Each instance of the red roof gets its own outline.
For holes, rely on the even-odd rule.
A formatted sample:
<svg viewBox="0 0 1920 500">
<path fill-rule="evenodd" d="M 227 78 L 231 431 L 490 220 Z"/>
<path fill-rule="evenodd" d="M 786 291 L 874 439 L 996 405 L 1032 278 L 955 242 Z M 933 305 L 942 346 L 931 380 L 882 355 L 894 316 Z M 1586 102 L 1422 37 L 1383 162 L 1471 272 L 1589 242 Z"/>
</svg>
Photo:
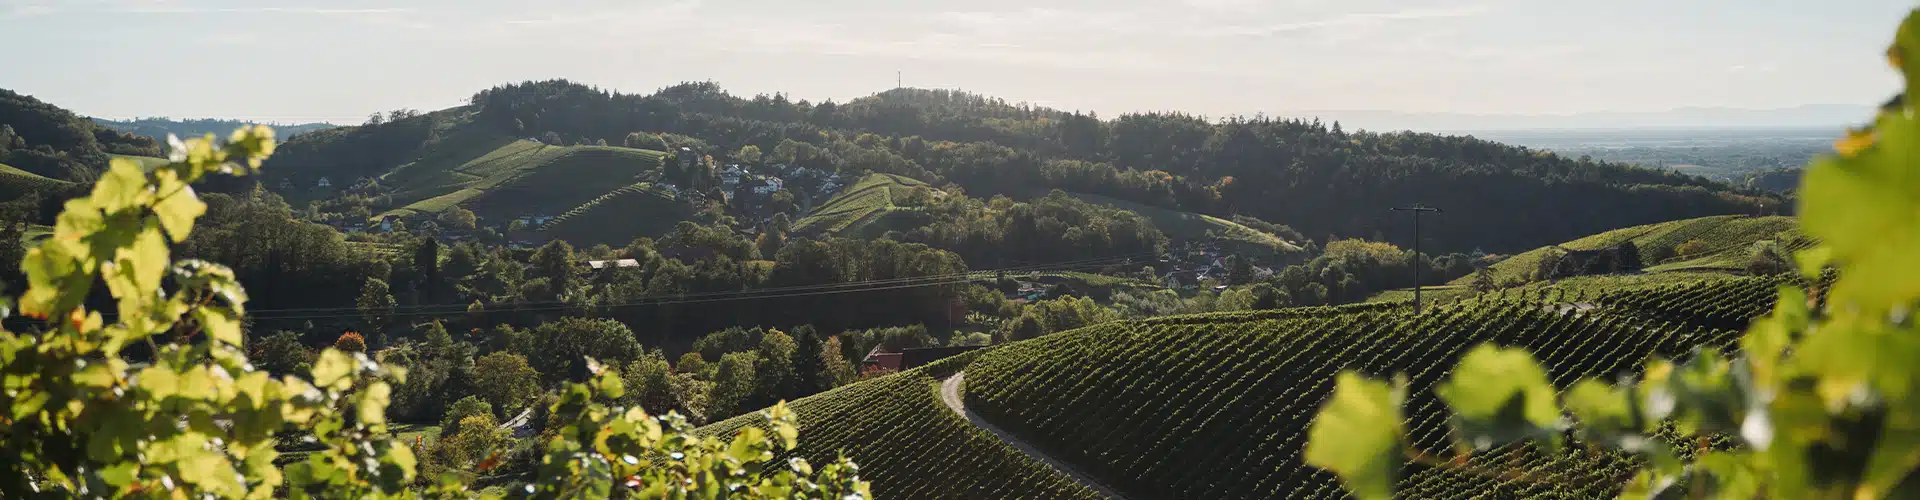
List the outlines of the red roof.
<svg viewBox="0 0 1920 500">
<path fill-rule="evenodd" d="M 899 371 L 901 367 L 902 353 L 875 353 L 870 355 L 865 359 L 864 364 L 871 366 L 876 366 L 883 369 L 894 371 Z"/>
</svg>

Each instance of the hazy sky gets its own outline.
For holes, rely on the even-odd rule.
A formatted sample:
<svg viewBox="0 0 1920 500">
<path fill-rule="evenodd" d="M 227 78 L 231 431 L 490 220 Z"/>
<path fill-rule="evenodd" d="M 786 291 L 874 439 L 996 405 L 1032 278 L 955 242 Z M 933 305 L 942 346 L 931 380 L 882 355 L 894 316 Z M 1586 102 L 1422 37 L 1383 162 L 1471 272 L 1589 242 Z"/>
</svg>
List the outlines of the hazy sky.
<svg viewBox="0 0 1920 500">
<path fill-rule="evenodd" d="M 1112 0 L 977 0 L 930 2 L 899 0 L 441 0 L 385 3 L 354 0 L 0 0 L 0 45 L 7 48 L 0 84 L 85 114 L 108 117 L 160 116 L 358 123 L 370 112 L 406 107 L 428 110 L 452 106 L 479 89 L 510 81 L 562 77 L 628 92 L 647 92 L 685 80 L 714 80 L 736 95 L 783 92 L 800 99 L 843 101 L 893 87 L 897 69 L 908 86 L 954 88 L 1106 116 L 1130 111 L 1175 109 L 1211 115 L 1346 109 L 1523 114 L 1658 110 L 1686 106 L 1773 108 L 1815 103 L 1876 104 L 1891 94 L 1898 82 L 1879 56 L 1910 0 L 1203 0 L 1151 2 Z"/>
</svg>

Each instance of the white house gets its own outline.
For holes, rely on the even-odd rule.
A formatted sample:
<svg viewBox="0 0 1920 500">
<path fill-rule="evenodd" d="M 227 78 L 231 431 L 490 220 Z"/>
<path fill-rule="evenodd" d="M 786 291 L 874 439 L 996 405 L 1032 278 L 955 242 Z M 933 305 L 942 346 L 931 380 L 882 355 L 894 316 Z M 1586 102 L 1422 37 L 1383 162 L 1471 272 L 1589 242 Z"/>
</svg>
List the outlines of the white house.
<svg viewBox="0 0 1920 500">
<path fill-rule="evenodd" d="M 784 187 L 784 182 L 781 178 L 768 176 L 760 179 L 763 183 L 760 185 L 753 187 L 753 191 L 758 194 L 770 194 L 780 190 Z"/>
<path fill-rule="evenodd" d="M 635 259 L 618 259 L 616 260 L 591 260 L 587 262 L 591 269 L 598 270 L 605 269 L 610 267 L 627 268 L 640 267 L 640 263 Z"/>
<path fill-rule="evenodd" d="M 735 165 L 730 165 L 726 168 L 721 170 L 718 175 L 722 183 L 730 187 L 737 185 L 745 173 L 737 164 Z"/>
<path fill-rule="evenodd" d="M 317 188 L 331 188 L 331 183 L 328 177 L 324 177 L 319 178 L 317 182 Z"/>
</svg>

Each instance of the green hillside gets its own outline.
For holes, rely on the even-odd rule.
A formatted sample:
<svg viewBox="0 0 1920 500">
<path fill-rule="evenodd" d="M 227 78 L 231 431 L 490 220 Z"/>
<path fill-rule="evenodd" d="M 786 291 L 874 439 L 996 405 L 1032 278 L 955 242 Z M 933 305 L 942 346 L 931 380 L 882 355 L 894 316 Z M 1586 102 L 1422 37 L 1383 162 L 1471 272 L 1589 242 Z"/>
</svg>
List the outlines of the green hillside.
<svg viewBox="0 0 1920 500">
<path fill-rule="evenodd" d="M 1202 214 L 1174 210 L 1097 195 L 1080 193 L 1068 193 L 1073 197 L 1091 203 L 1134 212 L 1150 220 L 1156 227 L 1170 238 L 1176 240 L 1210 241 L 1209 233 L 1216 235 L 1223 241 L 1247 245 L 1282 253 L 1300 251 L 1300 247 L 1277 236 L 1228 220 Z"/>
<path fill-rule="evenodd" d="M 927 187 L 927 183 L 899 175 L 876 173 L 867 176 L 836 194 L 794 223 L 793 231 L 803 234 L 826 234 L 842 236 L 877 236 L 889 230 L 910 230 L 910 223 L 918 209 L 898 206 L 894 200 L 906 196 L 906 192 L 918 187 Z"/>
<path fill-rule="evenodd" d="M 1660 264 L 1679 262 L 1677 249 L 1687 241 L 1699 240 L 1707 244 L 1712 254 L 1723 255 L 1735 249 L 1743 250 L 1756 241 L 1780 238 L 1782 232 L 1796 229 L 1797 225 L 1793 218 L 1782 216 L 1754 217 L 1727 215 L 1678 220 L 1617 229 L 1514 255 L 1491 266 L 1497 283 L 1529 281 L 1541 258 L 1551 250 L 1597 250 L 1631 241 L 1637 246 L 1647 271 L 1682 270 L 1687 268 L 1673 266 L 1657 268 Z M 1470 285 L 1475 276 L 1469 275 L 1454 280 L 1450 285 Z M 1691 259 L 1707 255 L 1702 253 L 1683 257 Z"/>
<path fill-rule="evenodd" d="M 958 416 L 940 402 L 935 381 L 971 358 L 965 355 L 926 367 L 847 386 L 788 402 L 798 417 L 800 449 L 772 461 L 783 464 L 788 456 L 798 455 L 817 465 L 831 462 L 839 453 L 858 458 L 862 478 L 872 481 L 873 494 L 879 498 L 946 499 L 1025 498 L 1091 499 L 1100 497 Z M 701 427 L 700 432 L 707 435 L 732 435 L 736 430 L 761 421 L 759 415 L 749 414 Z"/>
<path fill-rule="evenodd" d="M 560 214 L 606 193 L 609 186 L 630 184 L 637 174 L 659 168 L 665 152 L 602 146 L 550 146 L 538 142 L 487 136 L 449 139 L 418 160 L 402 165 L 382 177 L 381 181 L 393 189 L 393 209 L 380 215 L 406 216 L 434 214 L 459 205 L 483 217 L 508 217 L 531 214 Z"/>
<path fill-rule="evenodd" d="M 73 186 L 72 182 L 50 178 L 0 163 L 0 198 L 11 199 L 32 191 L 37 191 L 49 189 L 59 189 Z"/>
<path fill-rule="evenodd" d="M 1216 315 L 1191 322 L 1179 318 L 1106 324 L 1013 344 L 983 354 L 967 367 L 966 403 L 996 424 L 1132 496 L 1142 498 L 1260 498 L 1341 496 L 1335 476 L 1301 463 L 1306 429 L 1340 369 L 1377 375 L 1404 374 L 1410 376 L 1408 433 L 1417 447 L 1437 456 L 1448 451 L 1446 412 L 1430 390 L 1467 349 L 1485 342 L 1524 347 L 1539 358 L 1562 389 L 1580 377 L 1633 373 L 1651 356 L 1684 357 L 1695 347 L 1729 347 L 1739 336 L 1738 331 L 1701 326 L 1743 321 L 1768 309 L 1777 278 L 1745 278 L 1737 292 L 1692 294 L 1693 300 L 1724 301 L 1669 308 L 1656 317 L 1625 307 L 1575 314 L 1548 302 L 1533 300 L 1487 300 L 1462 303 L 1416 316 L 1385 305 L 1339 314 Z M 1511 475 L 1555 478 L 1548 482 L 1510 481 L 1446 473 L 1411 464 L 1398 489 L 1413 499 L 1452 496 L 1465 492 L 1503 498 L 1543 496 L 1589 498 L 1614 496 L 1632 471 L 1633 462 L 1613 453 L 1590 452 L 1577 446 L 1557 455 L 1519 447 L 1475 454 L 1473 464 Z M 1711 322 L 1686 321 L 1688 313 L 1719 311 Z M 1616 303 L 1638 303 L 1622 294 Z"/>
<path fill-rule="evenodd" d="M 676 223 L 687 218 L 692 212 L 688 205 L 675 199 L 673 195 L 648 183 L 636 183 L 608 193 L 572 209 L 546 224 L 542 229 L 554 238 L 566 240 L 577 246 L 589 246 L 602 243 L 614 246 L 622 246 L 639 237 L 659 237 L 671 231 Z"/>
</svg>

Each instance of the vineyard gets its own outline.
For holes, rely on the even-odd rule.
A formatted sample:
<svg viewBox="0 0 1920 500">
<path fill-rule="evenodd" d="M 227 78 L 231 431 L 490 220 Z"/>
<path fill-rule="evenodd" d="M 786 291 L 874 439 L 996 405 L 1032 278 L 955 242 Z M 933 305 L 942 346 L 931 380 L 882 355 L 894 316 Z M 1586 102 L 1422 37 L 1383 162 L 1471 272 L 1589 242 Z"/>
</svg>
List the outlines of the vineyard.
<svg viewBox="0 0 1920 500">
<path fill-rule="evenodd" d="M 1686 255 L 1679 255 L 1674 252 L 1667 252 L 1668 257 L 1657 262 L 1649 260 L 1648 272 L 1660 272 L 1709 269 L 1736 270 L 1744 268 L 1755 242 L 1774 241 L 1787 251 L 1792 251 L 1811 247 L 1815 242 L 1801 232 L 1793 219 L 1785 217 L 1765 217 L 1733 221 L 1696 235 L 1687 240 L 1706 248 Z"/>
<path fill-rule="evenodd" d="M 801 447 L 797 454 L 816 464 L 828 463 L 841 453 L 858 458 L 863 479 L 871 480 L 875 497 L 929 499 L 1028 498 L 1099 498 L 1096 494 L 975 427 L 945 407 L 938 399 L 935 377 L 947 375 L 973 358 L 964 354 L 910 371 L 847 386 L 788 403 L 799 417 Z M 730 435 L 737 429 L 760 421 L 757 415 L 745 415 L 703 427 L 699 432 L 709 435 Z M 787 456 L 779 456 L 771 463 L 784 464 Z"/>
<path fill-rule="evenodd" d="M 578 246 L 588 246 L 603 243 L 620 247 L 639 237 L 658 237 L 672 230 L 676 223 L 691 214 L 687 205 L 676 200 L 668 193 L 648 183 L 636 183 L 610 192 L 572 209 L 561 215 L 543 227 L 543 231 L 558 239 L 564 239 Z"/>
<path fill-rule="evenodd" d="M 823 234 L 843 236 L 865 235 L 874 236 L 892 229 L 906 229 L 888 221 L 911 209 L 896 206 L 894 200 L 901 197 L 914 188 L 927 186 L 924 182 L 903 176 L 875 173 L 863 178 L 813 209 L 808 215 L 796 221 L 791 229 L 800 234 Z"/>
<path fill-rule="evenodd" d="M 416 161 L 404 165 L 383 176 L 381 182 L 395 189 L 391 202 L 400 207 L 380 215 L 432 215 L 456 206 L 472 209 L 483 217 L 511 217 L 564 212 L 605 193 L 608 186 L 629 184 L 637 174 L 660 167 L 664 152 L 601 146 L 551 146 L 528 140 L 516 140 L 475 132 L 454 133 Z"/>
<path fill-rule="evenodd" d="M 1208 241 L 1214 239 L 1232 244 L 1231 248 L 1235 250 L 1257 250 L 1263 252 L 1287 253 L 1301 250 L 1298 246 L 1275 235 L 1263 232 L 1239 223 L 1203 214 L 1174 210 L 1091 194 L 1069 193 L 1072 197 L 1091 203 L 1133 212 L 1147 218 L 1155 227 L 1173 240 Z"/>
<path fill-rule="evenodd" d="M 1597 297 L 1596 302 L 1610 309 L 1644 317 L 1670 320 L 1707 328 L 1736 331 L 1745 329 L 1751 321 L 1771 311 L 1777 299 L 1779 287 L 1789 285 L 1805 287 L 1809 284 L 1795 275 L 1780 275 L 1703 281 L 1681 285 L 1670 285 L 1652 289 L 1606 293 Z"/>
<path fill-rule="evenodd" d="M 1556 249 L 1575 250 L 1596 250 L 1630 241 L 1634 242 L 1643 256 L 1655 255 L 1658 248 L 1670 248 L 1688 240 L 1680 237 L 1708 229 L 1741 216 L 1728 215 L 1671 221 L 1618 229 L 1588 236 L 1556 245 L 1544 247 L 1514 255 L 1491 266 L 1496 282 L 1501 283 L 1529 281 L 1541 258 Z M 1475 277 L 1468 275 L 1448 283 L 1454 285 L 1470 285 Z"/>
<path fill-rule="evenodd" d="M 73 185 L 70 182 L 49 178 L 0 163 L 0 196 L 11 198 L 21 196 L 29 192 L 64 188 Z"/>
<path fill-rule="evenodd" d="M 1484 300 L 1436 309 L 1418 317 L 1393 311 L 1394 305 L 1349 306 L 1347 311 L 1269 311 L 1213 316 L 1214 321 L 1194 323 L 1179 318 L 1101 325 L 1014 344 L 983 354 L 968 367 L 967 402 L 991 420 L 1134 496 L 1158 498 L 1342 497 L 1334 476 L 1301 463 L 1306 428 L 1342 368 L 1382 376 L 1400 373 L 1410 376 L 1408 433 L 1419 448 L 1438 455 L 1447 450 L 1446 412 L 1430 390 L 1467 349 L 1484 342 L 1524 347 L 1542 358 L 1555 382 L 1563 388 L 1579 377 L 1632 373 L 1650 356 L 1684 357 L 1695 347 L 1727 347 L 1738 334 L 1677 323 L 1658 323 L 1623 315 L 1548 312 L 1552 305 L 1539 301 Z M 1615 455 L 1590 453 L 1575 447 L 1560 456 L 1527 449 L 1502 450 L 1474 458 L 1520 474 L 1525 480 L 1454 476 L 1416 467 L 1402 482 L 1401 489 L 1415 498 L 1568 496 L 1589 498 L 1615 495 L 1633 464 Z"/>
</svg>

